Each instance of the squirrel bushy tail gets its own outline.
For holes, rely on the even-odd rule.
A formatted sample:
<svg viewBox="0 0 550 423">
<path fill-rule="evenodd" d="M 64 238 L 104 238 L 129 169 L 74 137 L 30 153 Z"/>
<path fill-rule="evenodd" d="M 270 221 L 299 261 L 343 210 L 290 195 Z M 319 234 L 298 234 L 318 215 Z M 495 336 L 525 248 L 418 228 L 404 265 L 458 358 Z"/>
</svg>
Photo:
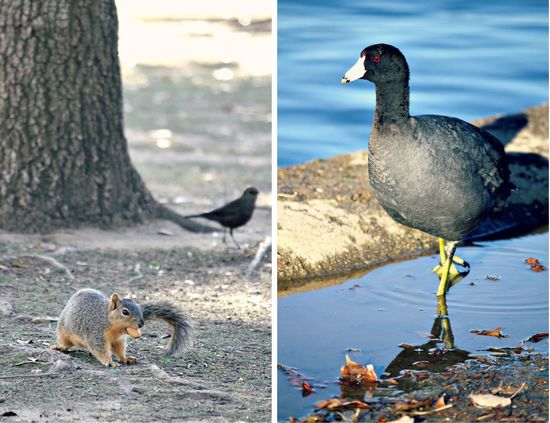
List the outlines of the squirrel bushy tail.
<svg viewBox="0 0 550 423">
<path fill-rule="evenodd" d="M 140 304 L 142 311 L 144 320 L 160 319 L 165 321 L 171 329 L 171 338 L 168 349 L 167 354 L 168 355 L 172 356 L 183 350 L 189 341 L 192 333 L 192 327 L 190 322 L 190 318 L 171 303 L 167 301 L 159 301 L 159 302 Z"/>
</svg>

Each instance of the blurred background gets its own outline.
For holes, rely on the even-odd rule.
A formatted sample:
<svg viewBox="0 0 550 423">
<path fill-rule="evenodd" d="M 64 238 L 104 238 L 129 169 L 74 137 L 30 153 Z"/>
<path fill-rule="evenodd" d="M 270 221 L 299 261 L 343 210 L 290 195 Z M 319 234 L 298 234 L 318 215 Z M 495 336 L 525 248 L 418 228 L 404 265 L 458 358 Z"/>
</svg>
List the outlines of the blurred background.
<svg viewBox="0 0 550 423">
<path fill-rule="evenodd" d="M 544 0 L 489 0 L 481 2 L 466 2 L 455 0 L 433 0 L 414 2 L 404 0 L 384 1 L 376 0 L 368 1 L 352 0 L 345 3 L 323 0 L 312 2 L 289 0 L 278 0 L 278 165 L 284 166 L 366 148 L 375 105 L 374 85 L 365 80 L 343 86 L 339 84 L 343 74 L 357 59 L 362 49 L 369 45 L 382 42 L 396 46 L 406 55 L 411 73 L 411 114 L 438 114 L 454 116 L 469 121 L 495 114 L 513 113 L 548 100 L 548 2 Z"/>
<path fill-rule="evenodd" d="M 119 47 L 124 93 L 125 129 L 133 162 L 149 188 L 160 201 L 175 207 L 181 213 L 209 210 L 241 195 L 247 186 L 257 186 L 261 193 L 257 205 L 270 207 L 271 174 L 271 24 L 272 4 L 270 0 L 203 0 L 199 2 L 128 0 L 117 0 L 119 23 Z M 268 213 L 262 213 L 262 223 L 270 226 Z"/>
</svg>

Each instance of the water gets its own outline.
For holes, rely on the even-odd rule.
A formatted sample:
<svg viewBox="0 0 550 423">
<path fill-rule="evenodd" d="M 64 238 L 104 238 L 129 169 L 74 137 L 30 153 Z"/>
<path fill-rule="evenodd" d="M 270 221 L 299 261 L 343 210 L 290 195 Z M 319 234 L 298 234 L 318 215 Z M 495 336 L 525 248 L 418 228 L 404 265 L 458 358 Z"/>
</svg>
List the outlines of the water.
<svg viewBox="0 0 550 423">
<path fill-rule="evenodd" d="M 546 0 L 517 1 L 509 0 L 494 0 L 475 2 L 452 0 L 413 2 L 405 0 L 379 1 L 350 0 L 346 2 L 278 0 L 278 164 L 284 166 L 366 148 L 374 107 L 374 86 L 368 81 L 358 81 L 344 86 L 340 85 L 341 76 L 356 60 L 361 50 L 368 45 L 383 42 L 395 45 L 403 51 L 408 60 L 411 71 L 411 114 L 429 113 L 455 116 L 468 121 L 499 113 L 511 113 L 547 101 L 548 83 L 548 4 Z"/>
<path fill-rule="evenodd" d="M 403 343 L 416 346 L 426 344 L 429 340 L 419 334 L 431 332 L 435 320 L 437 301 L 435 296 L 438 280 L 430 270 L 437 262 L 437 256 L 431 256 L 389 265 L 374 270 L 360 278 L 350 280 L 340 285 L 278 299 L 278 363 L 295 368 L 310 380 L 328 386 L 303 399 L 300 390 L 292 386 L 284 372 L 278 370 L 278 421 L 288 421 L 288 416 L 301 417 L 311 412 L 316 402 L 340 394 L 340 388 L 336 383 L 341 365 L 345 364 L 345 353 L 361 364 L 372 363 L 379 376 L 403 349 L 398 346 Z M 454 337 L 454 348 L 479 356 L 489 346 L 514 347 L 535 333 L 548 332 L 548 272 L 534 273 L 524 261 L 528 257 L 538 258 L 546 266 L 548 262 L 548 233 L 513 239 L 485 242 L 467 247 L 460 247 L 457 253 L 472 265 L 471 273 L 451 289 L 447 299 L 449 321 Z M 472 334 L 471 329 L 494 329 L 500 325 L 509 338 L 500 339 Z M 548 339 L 533 345 L 537 352 L 548 353 Z M 498 280 L 487 280 L 488 275 L 499 276 Z M 360 349 L 360 352 L 347 352 L 348 348 Z"/>
</svg>

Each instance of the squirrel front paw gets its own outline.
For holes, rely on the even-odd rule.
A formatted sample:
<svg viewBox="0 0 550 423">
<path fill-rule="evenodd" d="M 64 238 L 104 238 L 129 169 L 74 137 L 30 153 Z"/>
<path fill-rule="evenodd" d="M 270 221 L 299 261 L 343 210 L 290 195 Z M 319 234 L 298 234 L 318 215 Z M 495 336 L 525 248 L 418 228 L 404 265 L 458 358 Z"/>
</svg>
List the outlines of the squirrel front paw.
<svg viewBox="0 0 550 423">
<path fill-rule="evenodd" d="M 133 356 L 128 356 L 130 355 L 123 357 L 121 361 L 126 364 L 131 365 L 129 364 L 134 364 L 137 362 L 137 358 Z"/>
<path fill-rule="evenodd" d="M 113 361 L 109 361 L 111 362 L 104 363 L 106 367 L 116 367 L 120 366 L 120 363 L 115 362 Z"/>
</svg>

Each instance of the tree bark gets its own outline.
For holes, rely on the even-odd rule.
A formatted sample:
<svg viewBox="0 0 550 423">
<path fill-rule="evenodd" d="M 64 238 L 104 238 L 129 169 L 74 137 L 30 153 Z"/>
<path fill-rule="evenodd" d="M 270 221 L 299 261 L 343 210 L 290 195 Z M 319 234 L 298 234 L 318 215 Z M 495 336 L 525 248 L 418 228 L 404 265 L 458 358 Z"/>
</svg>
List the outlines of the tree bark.
<svg viewBox="0 0 550 423">
<path fill-rule="evenodd" d="M 54 229 L 87 225 L 108 228 L 131 225 L 156 217 L 167 218 L 190 230 L 200 231 L 203 226 L 187 220 L 156 202 L 131 163 L 123 130 L 122 93 L 118 51 L 118 23 L 114 0 L 0 0 L 0 228 L 11 231 L 42 232 Z"/>
</svg>

